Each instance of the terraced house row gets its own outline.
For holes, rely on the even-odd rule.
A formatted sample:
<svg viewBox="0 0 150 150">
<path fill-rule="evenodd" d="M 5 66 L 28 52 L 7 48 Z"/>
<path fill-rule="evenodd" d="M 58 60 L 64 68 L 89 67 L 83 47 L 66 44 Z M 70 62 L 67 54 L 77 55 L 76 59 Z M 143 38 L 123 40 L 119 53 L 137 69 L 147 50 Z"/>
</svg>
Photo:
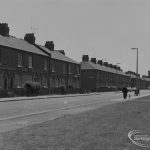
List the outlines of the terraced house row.
<svg viewBox="0 0 150 150">
<path fill-rule="evenodd" d="M 4 90 L 16 92 L 22 89 L 26 82 L 36 82 L 40 83 L 41 88 L 40 93 L 42 94 L 51 93 L 55 93 L 59 92 L 62 87 L 67 91 L 70 92 L 74 91 L 78 91 L 80 87 L 80 64 L 66 56 L 64 50 L 54 50 L 54 43 L 51 41 L 47 41 L 44 46 L 39 45 L 35 43 L 35 37 L 33 33 L 24 35 L 24 39 L 19 39 L 10 35 L 9 34 L 9 29 L 8 24 L 2 23 L 0 26 L 0 90 Z"/>
<path fill-rule="evenodd" d="M 0 97 L 2 92 L 8 92 L 23 96 L 24 92 L 24 85 L 29 82 L 36 83 L 40 84 L 40 94 L 45 94 L 62 93 L 62 91 L 66 93 L 70 93 L 90 91 L 104 91 L 113 90 L 117 88 L 120 89 L 124 86 L 131 87 L 135 87 L 136 83 L 137 76 L 131 72 L 124 73 L 121 68 L 115 65 L 109 64 L 100 60 L 97 61 L 95 57 L 90 60 L 88 55 L 83 55 L 81 64 L 72 59 L 66 56 L 64 50 L 55 50 L 55 47 L 53 41 L 46 41 L 44 46 L 36 44 L 36 39 L 33 33 L 25 34 L 24 39 L 20 39 L 13 36 L 9 35 L 9 28 L 7 23 L 0 23 Z M 148 77 L 139 78 L 140 81 L 138 83 L 141 88 L 148 88 L 150 85 L 150 78 Z"/>
<path fill-rule="evenodd" d="M 98 60 L 97 62 L 96 58 L 91 58 L 91 60 L 89 60 L 89 56 L 87 55 L 83 55 L 81 65 L 81 88 L 85 91 L 94 91 L 92 92 L 99 91 L 105 91 L 120 90 L 124 87 L 132 88 L 136 88 L 138 85 L 138 88 L 143 89 L 148 89 L 150 86 L 150 76 L 144 76 L 140 77 L 140 75 L 135 73 L 131 71 L 125 72 L 124 73 L 120 67 L 116 65 L 110 64 L 107 62 L 103 62 L 102 60 Z"/>
</svg>

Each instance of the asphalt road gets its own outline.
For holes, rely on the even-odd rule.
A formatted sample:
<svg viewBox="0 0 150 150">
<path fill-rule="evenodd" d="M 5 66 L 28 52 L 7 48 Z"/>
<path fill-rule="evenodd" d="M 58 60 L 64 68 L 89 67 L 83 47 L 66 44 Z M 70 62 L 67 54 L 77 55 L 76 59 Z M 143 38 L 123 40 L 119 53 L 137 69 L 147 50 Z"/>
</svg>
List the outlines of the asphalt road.
<svg viewBox="0 0 150 150">
<path fill-rule="evenodd" d="M 114 103 L 123 101 L 122 94 L 123 93 L 117 92 L 119 93 L 114 92 L 111 92 L 107 93 L 101 93 L 98 95 L 81 96 L 75 97 L 69 97 L 44 99 L 30 100 L 22 101 L 18 101 L 0 102 L 0 132 L 4 132 L 7 131 L 12 130 L 34 124 L 40 123 L 48 120 L 52 120 L 67 114 L 73 114 L 82 112 L 101 107 L 105 105 L 113 104 Z M 150 92 L 148 91 L 143 91 L 142 90 L 141 95 L 146 95 Z M 131 94 L 131 99 L 134 98 L 133 93 L 129 93 Z"/>
</svg>

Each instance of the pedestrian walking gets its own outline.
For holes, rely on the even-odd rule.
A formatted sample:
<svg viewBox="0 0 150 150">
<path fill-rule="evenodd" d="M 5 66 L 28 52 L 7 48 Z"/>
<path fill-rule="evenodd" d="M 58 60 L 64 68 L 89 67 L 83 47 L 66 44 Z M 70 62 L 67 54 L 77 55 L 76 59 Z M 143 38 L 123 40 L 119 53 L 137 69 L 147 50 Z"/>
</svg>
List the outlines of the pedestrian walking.
<svg viewBox="0 0 150 150">
<path fill-rule="evenodd" d="M 125 86 L 122 90 L 123 94 L 123 98 L 126 99 L 127 99 L 127 96 L 128 90 Z"/>
</svg>

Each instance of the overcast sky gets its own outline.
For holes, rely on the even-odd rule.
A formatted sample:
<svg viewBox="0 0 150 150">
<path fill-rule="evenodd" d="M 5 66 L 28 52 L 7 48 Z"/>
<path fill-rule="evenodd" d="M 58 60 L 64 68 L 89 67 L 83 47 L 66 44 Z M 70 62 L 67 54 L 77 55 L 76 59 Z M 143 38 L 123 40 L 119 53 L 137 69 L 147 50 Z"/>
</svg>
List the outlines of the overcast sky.
<svg viewBox="0 0 150 150">
<path fill-rule="evenodd" d="M 150 6 L 150 0 L 0 0 L 0 22 L 5 22 L 9 24 L 10 30 L 10 34 L 19 38 L 23 38 L 25 34 L 31 32 L 35 32 L 36 39 L 36 43 L 39 44 L 44 45 L 46 41 L 54 41 L 55 45 L 55 49 L 61 49 L 65 50 L 67 56 L 79 62 L 81 61 L 83 54 L 87 54 L 90 58 L 95 56 L 97 59 L 103 59 L 103 60 L 113 64 L 120 63 L 120 67 L 125 71 L 129 70 L 136 71 L 136 51 L 131 50 L 132 47 L 139 48 L 139 73 L 143 74 L 147 74 L 148 70 L 150 70 Z"/>
</svg>

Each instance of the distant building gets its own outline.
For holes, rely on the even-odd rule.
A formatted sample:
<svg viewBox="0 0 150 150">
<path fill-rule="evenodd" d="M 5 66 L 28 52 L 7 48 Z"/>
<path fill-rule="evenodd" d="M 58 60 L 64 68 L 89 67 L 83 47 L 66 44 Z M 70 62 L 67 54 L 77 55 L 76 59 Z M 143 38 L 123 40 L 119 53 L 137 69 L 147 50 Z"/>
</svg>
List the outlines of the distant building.
<svg viewBox="0 0 150 150">
<path fill-rule="evenodd" d="M 131 71 L 127 71 L 126 73 L 130 76 L 131 80 L 131 88 L 136 88 L 137 87 L 141 89 L 148 89 L 146 88 L 150 87 L 150 77 L 143 75 L 141 78 L 139 73 L 138 76 L 135 72 Z"/>
<path fill-rule="evenodd" d="M 94 91 L 107 91 L 111 90 L 120 89 L 125 86 L 130 86 L 130 76 L 121 71 L 121 68 L 115 65 L 109 64 L 107 63 L 109 62 L 102 62 L 102 60 L 98 60 L 97 62 L 96 58 L 91 58 L 91 61 L 89 61 L 89 56 L 87 55 L 83 55 L 81 65 L 81 88 L 84 90 L 96 92 Z"/>
</svg>

